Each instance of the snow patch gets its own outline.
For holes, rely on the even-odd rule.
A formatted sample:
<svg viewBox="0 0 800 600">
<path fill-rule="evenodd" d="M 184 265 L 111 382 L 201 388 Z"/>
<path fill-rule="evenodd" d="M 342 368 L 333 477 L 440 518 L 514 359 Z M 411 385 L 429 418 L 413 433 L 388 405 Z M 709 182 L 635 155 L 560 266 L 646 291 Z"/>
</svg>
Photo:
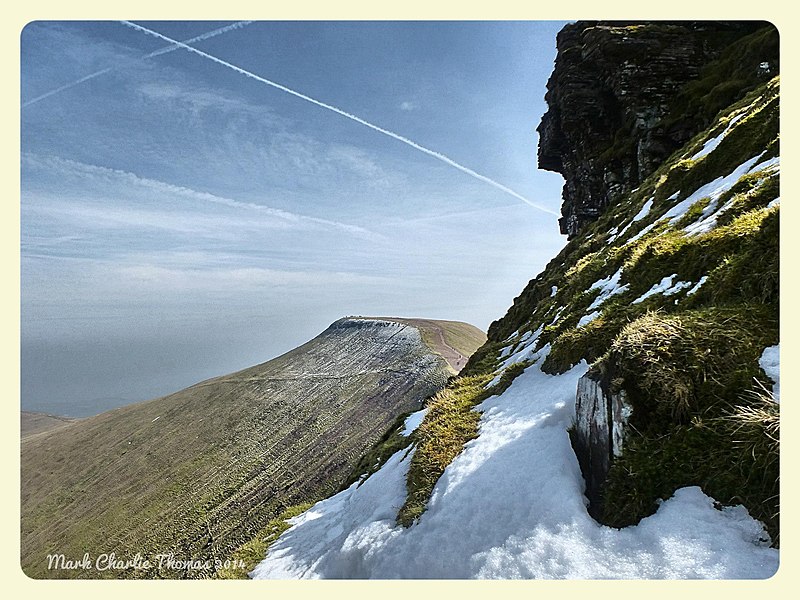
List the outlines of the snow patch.
<svg viewBox="0 0 800 600">
<path fill-rule="evenodd" d="M 526 360 L 530 360 L 536 351 L 536 346 L 539 337 L 544 329 L 543 323 L 534 331 L 527 331 L 515 348 L 514 353 L 507 357 L 501 365 L 501 369 L 505 369 L 512 364 Z"/>
<path fill-rule="evenodd" d="M 772 390 L 775 402 L 780 403 L 780 344 L 765 348 L 759 360 L 759 365 L 774 383 Z"/>
<path fill-rule="evenodd" d="M 565 308 L 564 306 L 558 308 L 554 317 L 551 323 L 550 322 L 550 326 L 554 325 L 559 319 L 561 315 L 562 311 L 563 312 Z"/>
<path fill-rule="evenodd" d="M 408 415 L 404 423 L 404 429 L 400 434 L 407 438 L 412 433 L 419 427 L 428 411 L 427 407 Z"/>
<path fill-rule="evenodd" d="M 686 295 L 691 295 L 697 292 L 707 280 L 709 276 L 702 276 L 700 280 L 688 291 Z"/>
<path fill-rule="evenodd" d="M 632 220 L 623 230 L 616 234 L 617 227 L 610 233 L 614 234 L 608 239 L 609 243 L 621 238 L 634 223 L 639 221 L 648 215 L 653 205 L 653 197 L 647 200 L 636 216 L 634 216 Z"/>
<path fill-rule="evenodd" d="M 649 198 L 637 215 L 633 217 L 633 222 L 636 222 L 642 219 L 648 215 L 653 205 L 653 198 Z"/>
<path fill-rule="evenodd" d="M 619 283 L 622 273 L 622 267 L 612 275 L 606 278 L 596 281 L 588 290 L 600 289 L 600 293 L 588 308 L 589 311 L 597 308 L 612 296 L 622 293 L 628 290 L 629 286 L 627 284 L 620 286 Z"/>
<path fill-rule="evenodd" d="M 709 154 L 715 150 L 723 139 L 725 138 L 732 128 L 734 124 L 747 114 L 747 109 L 731 119 L 728 124 L 728 125 L 724 131 L 714 138 L 706 141 L 700 151 L 693 155 L 690 160 L 697 160 Z"/>
<path fill-rule="evenodd" d="M 633 304 L 638 304 L 653 295 L 660 293 L 666 296 L 673 295 L 688 287 L 692 286 L 692 282 L 686 282 L 680 281 L 673 283 L 674 278 L 676 278 L 678 274 L 673 274 L 663 278 L 659 283 L 654 285 L 640 297 L 633 301 Z"/>
<path fill-rule="evenodd" d="M 577 324 L 578 329 L 579 328 L 583 327 L 589 323 L 594 320 L 601 314 L 600 311 L 593 311 L 593 312 L 582 317 L 580 319 Z"/>
</svg>

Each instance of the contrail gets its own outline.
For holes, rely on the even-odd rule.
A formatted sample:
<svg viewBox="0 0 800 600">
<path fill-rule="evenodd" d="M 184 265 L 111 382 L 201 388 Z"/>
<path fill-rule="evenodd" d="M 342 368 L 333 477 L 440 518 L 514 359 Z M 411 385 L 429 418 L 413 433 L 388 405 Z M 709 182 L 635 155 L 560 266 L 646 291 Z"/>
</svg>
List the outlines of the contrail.
<svg viewBox="0 0 800 600">
<path fill-rule="evenodd" d="M 348 118 L 378 132 L 395 139 L 411 147 L 437 159 L 479 180 L 489 184 L 515 197 L 536 209 L 555 216 L 560 216 L 547 208 L 533 202 L 511 189 L 458 163 L 444 155 L 424 147 L 398 134 L 380 127 L 334 106 L 325 103 L 255 74 L 186 44 L 129 21 L 120 21 L 125 25 L 161 39 L 199 55 L 248 77 Z"/>
<path fill-rule="evenodd" d="M 72 82 L 59 87 L 27 101 L 22 104 L 23 108 L 56 94 L 76 86 L 87 81 L 114 70 L 110 67 L 92 73 Z M 241 21 L 210 31 L 182 42 L 187 44 L 205 40 L 222 34 L 235 29 L 238 29 L 252 23 L 252 21 Z M 139 60 L 143 60 L 162 55 L 180 49 L 179 45 L 171 44 L 160 49 L 140 57 Z"/>
</svg>

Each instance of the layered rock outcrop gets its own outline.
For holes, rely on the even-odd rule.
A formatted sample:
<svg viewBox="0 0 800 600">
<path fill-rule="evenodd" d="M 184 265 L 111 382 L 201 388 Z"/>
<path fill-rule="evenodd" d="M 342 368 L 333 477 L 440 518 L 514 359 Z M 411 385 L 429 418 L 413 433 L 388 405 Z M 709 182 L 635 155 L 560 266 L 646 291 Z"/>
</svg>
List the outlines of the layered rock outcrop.
<svg viewBox="0 0 800 600">
<path fill-rule="evenodd" d="M 567 26 L 558 34 L 556 64 L 548 83 L 546 98 L 549 108 L 540 125 L 539 167 L 564 175 L 562 216 L 559 221 L 561 232 L 572 239 L 586 223 L 594 221 L 608 205 L 635 188 L 667 158 L 708 124 L 717 112 L 777 72 L 777 30 L 762 22 L 660 22 L 643 24 L 581 21 Z M 757 42 L 768 47 L 766 62 L 763 53 L 747 53 L 746 46 Z M 708 69 L 708 65 L 721 57 L 729 58 Z M 769 28 L 767 39 L 759 33 Z"/>
</svg>

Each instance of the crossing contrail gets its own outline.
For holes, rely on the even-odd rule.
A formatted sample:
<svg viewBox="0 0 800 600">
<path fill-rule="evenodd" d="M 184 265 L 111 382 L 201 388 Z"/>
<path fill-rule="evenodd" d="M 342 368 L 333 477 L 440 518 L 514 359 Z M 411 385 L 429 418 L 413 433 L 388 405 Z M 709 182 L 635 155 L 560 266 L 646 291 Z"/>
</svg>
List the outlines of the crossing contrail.
<svg viewBox="0 0 800 600">
<path fill-rule="evenodd" d="M 22 104 L 23 108 L 87 81 L 114 70 L 111 66 L 85 76 L 81 78 L 40 95 L 27 101 Z M 187 44 L 205 40 L 222 34 L 232 30 L 238 29 L 252 23 L 252 21 L 241 21 L 210 31 L 190 39 L 184 41 L 183 43 Z M 182 46 L 171 44 L 160 49 L 140 57 L 139 60 L 143 60 L 168 53 L 177 50 Z"/>
<path fill-rule="evenodd" d="M 186 43 L 175 40 L 164 35 L 129 21 L 120 21 L 125 25 L 166 41 L 173 45 L 183 48 L 255 80 L 295 96 L 306 101 L 336 113 L 401 142 L 411 147 L 443 162 L 474 178 L 484 182 L 520 200 L 538 210 L 555 216 L 559 216 L 556 212 L 531 201 L 508 187 L 501 184 L 462 165 L 442 154 L 424 147 L 400 135 L 373 124 L 359 117 L 333 106 L 320 101 L 275 82 L 271 81 L 214 56 L 190 46 Z"/>
</svg>

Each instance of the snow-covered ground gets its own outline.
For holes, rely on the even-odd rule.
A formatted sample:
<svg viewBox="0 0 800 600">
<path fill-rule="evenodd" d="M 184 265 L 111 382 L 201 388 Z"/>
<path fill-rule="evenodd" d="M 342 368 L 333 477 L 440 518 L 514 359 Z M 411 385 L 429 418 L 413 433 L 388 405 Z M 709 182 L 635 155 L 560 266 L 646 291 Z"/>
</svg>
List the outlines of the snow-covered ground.
<svg viewBox="0 0 800 600">
<path fill-rule="evenodd" d="M 322 502 L 292 520 L 293 526 L 277 540 L 264 560 L 250 574 L 255 578 L 668 578 L 767 578 L 777 572 L 779 551 L 768 547 L 768 539 L 761 524 L 749 517 L 744 507 L 714 509 L 714 501 L 696 487 L 680 489 L 653 514 L 636 525 L 620 530 L 600 525 L 587 514 L 583 479 L 566 431 L 573 417 L 576 382 L 587 369 L 585 361 L 558 377 L 545 374 L 539 368 L 548 350 L 538 350 L 535 364 L 527 368 L 502 395 L 491 397 L 481 404 L 480 436 L 467 444 L 463 452 L 449 465 L 435 487 L 428 509 L 410 529 L 395 525 L 396 513 L 405 500 L 405 478 L 413 449 L 398 452 L 373 476 Z"/>
<path fill-rule="evenodd" d="M 501 352 L 501 368 L 489 386 L 499 383 L 503 370 L 521 361 L 534 361 L 502 395 L 490 397 L 475 409 L 481 411 L 479 437 L 469 442 L 437 482 L 425 513 L 410 529 L 396 525 L 396 516 L 406 497 L 405 481 L 414 446 L 396 453 L 383 467 L 367 479 L 320 503 L 291 521 L 292 525 L 271 547 L 265 559 L 250 574 L 255 578 L 395 578 L 692 579 L 761 579 L 771 577 L 778 569 L 779 557 L 761 523 L 751 518 L 743 506 L 715 508 L 715 501 L 697 487 L 682 488 L 636 526 L 617 529 L 598 524 L 588 515 L 583 480 L 567 431 L 573 420 L 577 381 L 589 368 L 584 361 L 560 376 L 547 375 L 539 369 L 551 347 L 539 341 L 545 326 L 544 320 L 536 330 L 514 332 Z M 608 242 L 631 243 L 659 226 L 675 227 L 695 203 L 705 201 L 699 218 L 682 229 L 689 237 L 713 230 L 734 201 L 720 202 L 744 174 L 763 172 L 764 181 L 779 170 L 779 158 L 763 160 L 760 153 L 680 199 L 681 191 L 670 195 L 671 207 L 626 242 L 625 236 L 637 222 L 653 219 L 654 199 L 649 198 L 623 228 L 615 227 Z M 597 281 L 588 288 L 599 292 L 576 325 L 581 328 L 600 316 L 606 301 L 629 290 L 621 268 L 611 275 Z M 637 304 L 654 295 L 674 296 L 694 294 L 709 278 L 682 282 L 675 273 L 654 284 L 632 303 Z M 779 401 L 779 346 L 765 349 L 759 363 L 774 383 L 774 400 Z M 706 141 L 691 159 L 699 161 L 713 152 L 747 111 L 740 111 L 720 134 Z M 423 420 L 423 410 L 406 419 L 403 435 L 408 435 Z M 553 326 L 567 307 L 553 305 Z M 550 287 L 551 298 L 560 293 L 557 286 Z"/>
<path fill-rule="evenodd" d="M 775 345 L 766 348 L 759 359 L 759 363 L 761 367 L 767 375 L 774 383 L 772 391 L 775 402 L 780 403 L 780 345 Z"/>
</svg>

